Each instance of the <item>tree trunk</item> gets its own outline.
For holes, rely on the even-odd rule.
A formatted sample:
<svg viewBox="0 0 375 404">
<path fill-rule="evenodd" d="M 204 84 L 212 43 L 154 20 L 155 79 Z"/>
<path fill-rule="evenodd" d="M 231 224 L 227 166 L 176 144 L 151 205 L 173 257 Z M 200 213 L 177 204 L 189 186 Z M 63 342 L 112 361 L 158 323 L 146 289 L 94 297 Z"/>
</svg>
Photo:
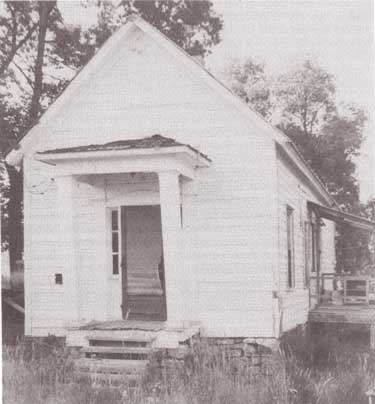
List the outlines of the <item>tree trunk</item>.
<svg viewBox="0 0 375 404">
<path fill-rule="evenodd" d="M 18 173 L 15 168 L 6 164 L 9 181 L 9 192 L 8 215 L 9 252 L 10 268 L 12 272 L 16 269 L 15 262 L 22 259 L 23 251 L 23 211 L 22 207 L 23 195 L 23 178 L 22 171 Z"/>
<path fill-rule="evenodd" d="M 34 85 L 34 89 L 31 103 L 30 112 L 30 117 L 29 115 L 31 125 L 37 120 L 40 110 L 40 99 L 42 94 L 43 86 L 43 68 L 45 48 L 47 28 L 48 28 L 48 19 L 50 14 L 52 10 L 56 4 L 56 1 L 40 1 L 38 7 L 39 5 L 39 28 L 38 37 L 37 54 L 34 71 L 35 71 Z"/>
<path fill-rule="evenodd" d="M 22 259 L 23 249 L 23 177 L 22 172 L 17 172 L 14 167 L 6 165 L 10 184 L 8 208 L 9 246 L 9 251 L 11 270 L 14 271 L 16 260 Z M 39 9 L 39 14 L 37 55 L 34 70 L 35 74 L 34 83 L 34 87 L 29 116 L 29 124 L 31 125 L 37 120 L 40 110 L 40 100 L 43 88 L 43 67 L 45 48 L 46 36 L 49 16 L 56 4 L 56 1 L 41 1 L 38 3 Z"/>
<path fill-rule="evenodd" d="M 23 47 L 26 43 L 32 36 L 37 26 L 35 25 L 30 28 L 28 32 L 23 39 L 18 42 L 18 44 L 14 44 L 11 51 L 3 63 L 0 67 L 0 77 L 2 77 L 5 72 L 6 71 L 13 60 L 19 49 Z"/>
</svg>

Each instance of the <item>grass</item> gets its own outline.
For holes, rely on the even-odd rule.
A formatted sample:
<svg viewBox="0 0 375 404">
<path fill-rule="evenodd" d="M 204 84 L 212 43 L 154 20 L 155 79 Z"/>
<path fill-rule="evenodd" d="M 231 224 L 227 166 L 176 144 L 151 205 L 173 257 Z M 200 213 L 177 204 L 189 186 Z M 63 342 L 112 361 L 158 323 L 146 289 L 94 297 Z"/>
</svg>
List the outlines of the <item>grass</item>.
<svg viewBox="0 0 375 404">
<path fill-rule="evenodd" d="M 300 332 L 291 333 L 283 338 L 280 351 L 272 356 L 267 356 L 261 371 L 251 367 L 244 358 L 230 358 L 215 346 L 201 343 L 194 348 L 194 352 L 185 364 L 173 362 L 161 370 L 157 365 L 156 360 L 152 360 L 146 375 L 139 383 L 131 388 L 126 382 L 115 388 L 111 386 L 100 386 L 87 382 L 77 382 L 74 377 L 73 368 L 73 356 L 57 341 L 52 336 L 39 343 L 20 341 L 15 346 L 5 346 L 3 350 L 3 403 L 8 404 L 50 404 L 54 403 L 65 404 L 139 404 L 173 404 L 302 404 L 367 404 L 368 401 L 364 393 L 375 381 L 375 355 L 366 348 L 366 333 L 348 329 L 339 328 L 330 331 L 318 330 L 306 335 Z"/>
</svg>

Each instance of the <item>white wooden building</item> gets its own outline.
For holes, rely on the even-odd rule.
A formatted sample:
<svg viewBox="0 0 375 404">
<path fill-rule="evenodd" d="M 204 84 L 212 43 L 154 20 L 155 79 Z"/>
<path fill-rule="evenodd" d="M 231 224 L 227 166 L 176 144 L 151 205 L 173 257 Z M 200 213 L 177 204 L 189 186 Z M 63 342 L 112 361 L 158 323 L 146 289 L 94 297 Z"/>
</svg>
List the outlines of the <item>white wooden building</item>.
<svg viewBox="0 0 375 404">
<path fill-rule="evenodd" d="M 9 164 L 24 166 L 25 288 L 26 334 L 31 336 L 66 335 L 68 331 L 93 321 L 122 320 L 159 320 L 172 330 L 198 323 L 203 335 L 210 337 L 246 337 L 272 339 L 306 321 L 310 307 L 316 304 L 316 285 L 309 281 L 316 271 L 333 272 L 335 267 L 334 223 L 317 218 L 307 202 L 315 202 L 314 206 L 338 209 L 324 186 L 285 135 L 271 126 L 219 82 L 197 62 L 149 24 L 138 18 L 133 18 L 112 36 L 7 157 Z"/>
</svg>

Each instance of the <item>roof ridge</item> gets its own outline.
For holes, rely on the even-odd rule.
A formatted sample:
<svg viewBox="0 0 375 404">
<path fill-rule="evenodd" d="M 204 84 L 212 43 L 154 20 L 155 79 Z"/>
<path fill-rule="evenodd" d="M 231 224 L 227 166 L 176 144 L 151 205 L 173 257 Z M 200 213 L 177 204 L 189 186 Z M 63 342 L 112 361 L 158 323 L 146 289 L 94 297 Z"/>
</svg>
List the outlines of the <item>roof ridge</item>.
<svg viewBox="0 0 375 404">
<path fill-rule="evenodd" d="M 249 106 L 244 100 L 239 97 L 223 83 L 218 79 L 206 68 L 199 63 L 190 55 L 169 38 L 166 35 L 144 19 L 138 14 L 133 13 L 126 17 L 125 23 L 118 28 L 103 44 L 84 67 L 80 69 L 66 88 L 71 88 L 72 84 L 76 84 L 76 79 L 85 69 L 83 80 L 87 79 L 88 73 L 86 67 L 94 62 L 92 69 L 97 68 L 101 59 L 97 59 L 100 54 L 102 59 L 104 56 L 104 47 L 107 52 L 115 42 L 115 38 L 125 37 L 126 33 L 131 29 L 131 23 L 156 41 L 160 38 L 170 45 L 173 50 L 184 56 L 189 63 L 193 64 L 199 68 L 197 71 L 205 72 L 206 76 L 219 86 L 216 90 L 218 93 L 221 88 L 223 98 L 226 95 L 230 97 L 228 102 L 232 101 L 234 105 L 244 116 L 248 113 L 252 113 L 255 119 L 255 124 L 274 141 L 278 143 L 285 148 L 286 143 L 292 143 L 287 135 L 269 122 L 260 114 Z M 319 193 L 325 194 L 326 201 L 334 201 L 334 198 L 329 193 L 321 179 L 312 169 L 300 153 L 296 152 L 297 157 L 312 177 L 318 184 Z M 56 108 L 52 112 L 56 114 L 56 110 L 61 104 L 61 97 L 65 92 L 65 88 L 49 107 L 45 114 L 40 117 L 40 120 L 51 118 L 47 111 L 54 107 Z M 34 128 L 31 128 L 24 133 L 17 143 L 18 144 Z M 10 151 L 15 149 L 14 145 L 9 151 L 8 149 L 5 156 L 6 158 Z M 60 105 L 56 106 L 56 101 L 60 101 Z M 77 85 L 70 92 L 77 90 Z M 207 86 L 210 86 L 210 82 L 208 82 Z M 38 120 L 34 126 L 40 122 Z M 203 75 L 201 80 L 204 80 Z"/>
</svg>

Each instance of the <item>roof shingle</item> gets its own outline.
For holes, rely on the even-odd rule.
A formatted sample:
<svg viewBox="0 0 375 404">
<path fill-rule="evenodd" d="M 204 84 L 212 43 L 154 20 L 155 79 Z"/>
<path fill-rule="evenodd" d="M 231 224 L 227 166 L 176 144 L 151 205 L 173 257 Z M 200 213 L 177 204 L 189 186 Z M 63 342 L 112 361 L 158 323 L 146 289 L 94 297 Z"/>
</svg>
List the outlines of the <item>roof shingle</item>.
<svg viewBox="0 0 375 404">
<path fill-rule="evenodd" d="M 207 156 L 191 146 L 187 144 L 181 143 L 171 138 L 165 137 L 159 134 L 155 134 L 154 136 L 137 139 L 120 140 L 102 144 L 95 144 L 64 148 L 59 148 L 38 152 L 38 154 L 57 154 L 68 153 L 83 152 L 100 151 L 121 150 L 140 149 L 163 148 L 182 146 L 187 147 L 209 161 L 211 161 Z"/>
</svg>

